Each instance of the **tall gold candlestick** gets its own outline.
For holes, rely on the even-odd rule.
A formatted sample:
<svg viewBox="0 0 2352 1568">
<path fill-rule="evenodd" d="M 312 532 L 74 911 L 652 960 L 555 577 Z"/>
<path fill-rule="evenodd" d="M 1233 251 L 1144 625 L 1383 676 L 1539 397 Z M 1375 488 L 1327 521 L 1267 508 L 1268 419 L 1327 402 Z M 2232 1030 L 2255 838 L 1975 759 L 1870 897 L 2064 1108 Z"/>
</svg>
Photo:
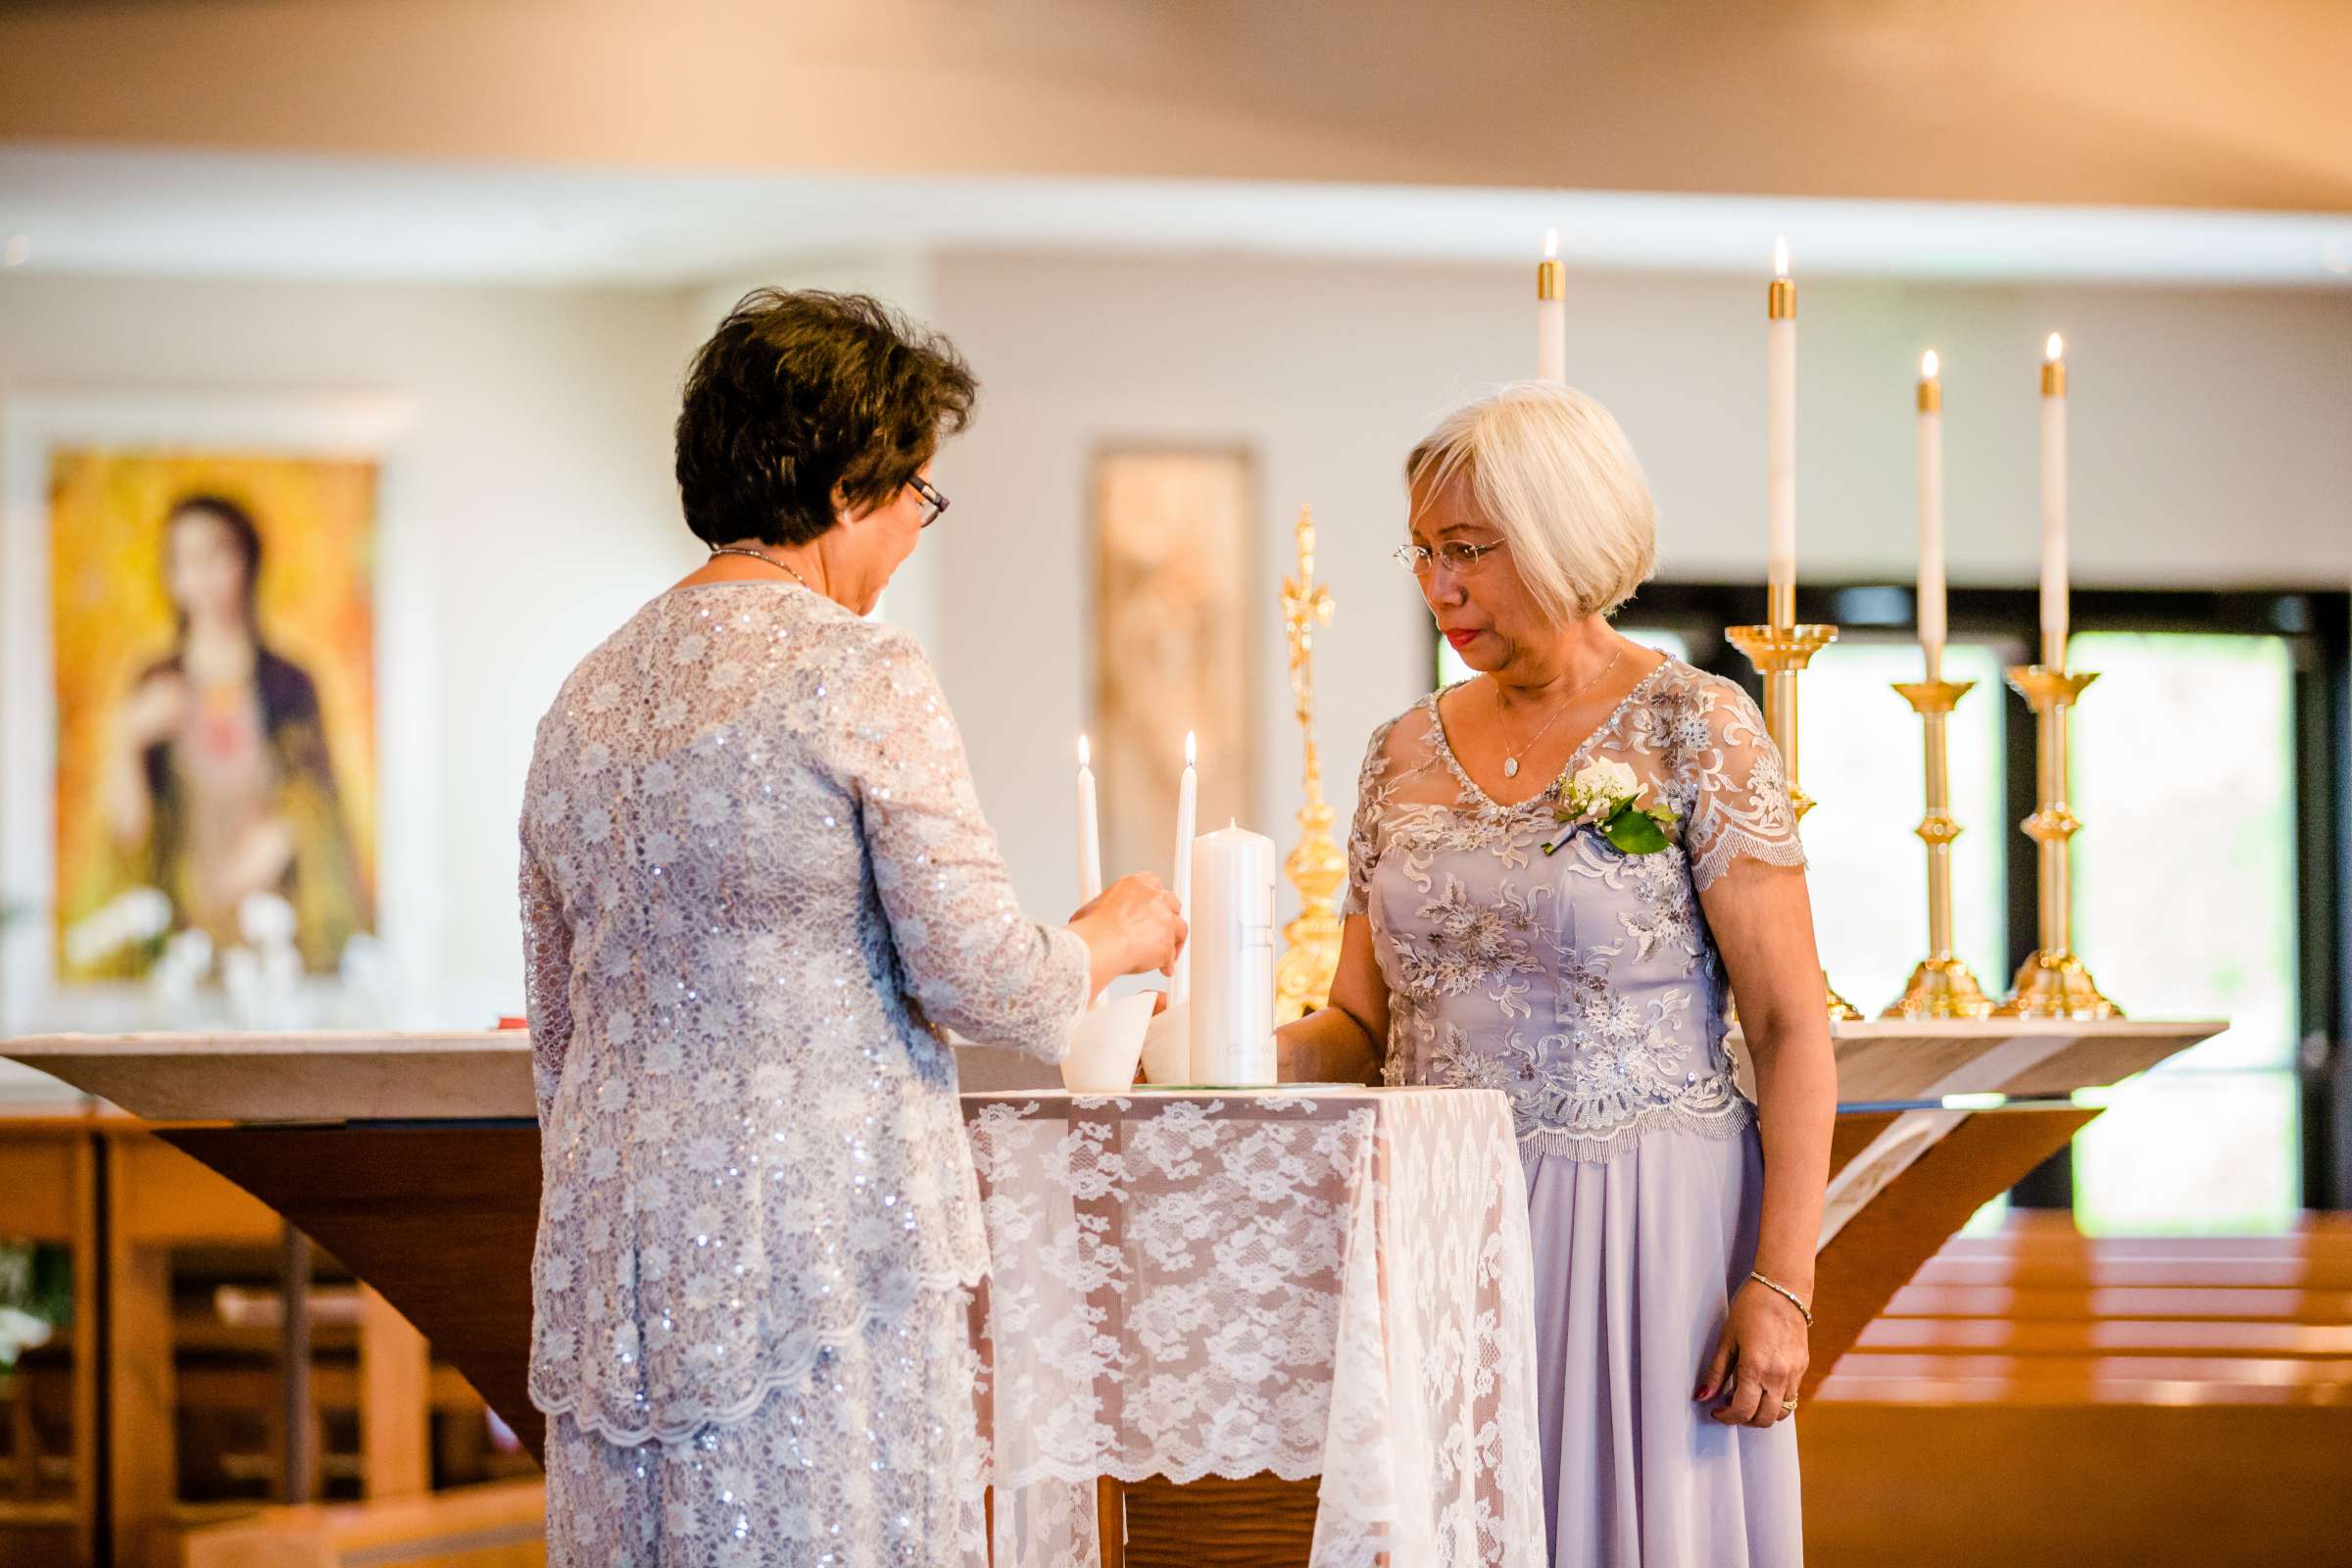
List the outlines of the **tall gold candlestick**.
<svg viewBox="0 0 2352 1568">
<path fill-rule="evenodd" d="M 2010 997 L 1993 1011 L 1995 1016 L 2084 1020 L 2120 1017 L 2123 1011 L 2100 993 L 2087 969 L 2072 950 L 2069 842 L 2082 825 L 2069 807 L 2068 713 L 2083 690 L 2097 678 L 2096 673 L 2074 673 L 2046 664 L 2015 666 L 2007 670 L 2008 683 L 2026 699 L 2035 713 L 2037 749 L 2037 809 L 2021 826 L 2037 847 L 2039 947 L 2019 969 Z"/>
<path fill-rule="evenodd" d="M 1994 1006 L 1966 963 L 1954 955 L 1950 847 L 1962 830 L 1950 812 L 1946 732 L 1948 715 L 1975 683 L 1932 679 L 1893 687 L 1922 717 L 1925 743 L 1926 811 L 1916 831 L 1927 847 L 1930 954 L 1915 969 L 1905 993 L 1886 1009 L 1884 1016 L 1911 1018 L 1984 1018 Z"/>
<path fill-rule="evenodd" d="M 1838 628 L 1827 624 L 1793 624 L 1793 589 L 1788 594 L 1790 624 L 1727 627 L 1726 636 L 1764 677 L 1766 727 L 1782 757 L 1792 809 L 1800 819 L 1815 804 L 1800 788 L 1798 742 L 1798 677 L 1813 656 L 1838 638 Z M 1863 1015 L 1837 993 L 1824 972 L 1823 983 L 1830 1014 L 1835 1019 L 1859 1020 Z M 1782 612 L 1777 598 L 1773 608 L 1776 620 Z"/>
<path fill-rule="evenodd" d="M 1285 873 L 1300 895 L 1300 913 L 1284 927 L 1286 949 L 1276 968 L 1277 1023 L 1289 1022 L 1326 1004 L 1339 960 L 1343 933 L 1337 898 L 1348 877 L 1346 858 L 1330 834 L 1335 814 L 1324 799 L 1314 731 L 1313 628 L 1331 623 L 1335 604 L 1327 588 L 1314 584 L 1314 531 L 1310 508 L 1302 508 L 1297 525 L 1299 570 L 1283 584 L 1282 597 L 1296 716 L 1303 731 L 1304 798 L 1297 818 L 1302 831 L 1300 841 L 1285 860 Z"/>
</svg>

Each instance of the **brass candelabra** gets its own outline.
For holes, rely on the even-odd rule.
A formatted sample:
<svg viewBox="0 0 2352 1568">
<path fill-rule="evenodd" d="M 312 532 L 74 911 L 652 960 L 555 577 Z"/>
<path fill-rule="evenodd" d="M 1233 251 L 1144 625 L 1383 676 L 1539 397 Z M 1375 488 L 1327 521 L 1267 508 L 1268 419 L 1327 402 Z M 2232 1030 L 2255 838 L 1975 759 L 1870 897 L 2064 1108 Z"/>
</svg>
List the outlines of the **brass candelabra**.
<svg viewBox="0 0 2352 1568">
<path fill-rule="evenodd" d="M 1792 809 L 1800 819 L 1815 804 L 1800 788 L 1798 734 L 1798 690 L 1800 673 L 1819 651 L 1837 639 L 1838 627 L 1829 624 L 1795 624 L 1793 585 L 1777 583 L 1770 588 L 1769 624 L 1728 627 L 1725 634 L 1764 677 L 1766 727 L 1782 756 Z M 1823 983 L 1830 1015 L 1835 1020 L 1859 1020 L 1863 1015 L 1839 996 L 1824 972 Z"/>
<path fill-rule="evenodd" d="M 1892 687 L 1922 718 L 1925 750 L 1926 810 L 1916 832 L 1926 845 L 1928 858 L 1929 956 L 1915 968 L 1904 994 L 1886 1008 L 1884 1016 L 1917 1019 L 1984 1018 L 1991 1012 L 1993 1004 L 1967 964 L 1954 954 L 1950 847 L 1962 830 L 1950 812 L 1946 732 L 1948 716 L 1975 683 L 1932 679 Z"/>
<path fill-rule="evenodd" d="M 2123 1011 L 2100 992 L 2072 946 L 2070 843 L 2082 824 L 2069 807 L 2069 711 L 2097 674 L 2065 670 L 2063 644 L 2045 650 L 2044 663 L 2014 666 L 2007 671 L 2008 682 L 2028 703 L 2035 714 L 2037 750 L 2037 809 L 2020 825 L 2037 848 L 2038 948 L 2019 969 L 2010 995 L 1994 1011 L 1994 1016 L 2086 1020 L 2120 1017 Z"/>
<path fill-rule="evenodd" d="M 1284 871 L 1301 900 L 1298 915 L 1283 927 L 1286 947 L 1276 968 L 1277 1023 L 1287 1023 L 1326 1004 L 1339 960 L 1343 933 L 1337 899 L 1347 877 L 1346 858 L 1330 834 L 1335 814 L 1324 799 L 1314 725 L 1313 631 L 1333 619 L 1334 602 L 1327 588 L 1314 584 L 1314 530 L 1310 508 L 1302 507 L 1297 525 L 1298 576 L 1284 580 L 1282 598 L 1296 716 L 1303 732 L 1304 801 L 1297 815 L 1302 838 L 1286 858 Z"/>
</svg>

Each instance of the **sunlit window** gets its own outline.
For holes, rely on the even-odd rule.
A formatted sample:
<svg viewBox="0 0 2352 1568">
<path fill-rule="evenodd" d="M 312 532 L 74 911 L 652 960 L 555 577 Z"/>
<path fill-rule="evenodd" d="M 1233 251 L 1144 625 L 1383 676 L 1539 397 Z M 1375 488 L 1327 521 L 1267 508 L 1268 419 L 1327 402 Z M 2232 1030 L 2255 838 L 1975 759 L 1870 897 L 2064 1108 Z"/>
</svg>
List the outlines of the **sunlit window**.
<svg viewBox="0 0 2352 1568">
<path fill-rule="evenodd" d="M 2086 825 L 2075 842 L 2076 942 L 2103 991 L 2131 1013 L 2149 1018 L 2230 1017 L 2230 1030 L 2117 1090 L 2108 1110 L 2075 1141 L 2077 1215 L 2085 1231 L 2224 1233 L 2277 1230 L 2290 1223 L 2300 1202 L 2298 1104 L 2293 1067 L 2297 1027 L 2294 750 L 2291 649 L 2282 639 L 2239 635 L 2085 633 L 2074 639 L 2069 662 L 2100 675 L 2075 711 L 2073 804 Z"/>
</svg>

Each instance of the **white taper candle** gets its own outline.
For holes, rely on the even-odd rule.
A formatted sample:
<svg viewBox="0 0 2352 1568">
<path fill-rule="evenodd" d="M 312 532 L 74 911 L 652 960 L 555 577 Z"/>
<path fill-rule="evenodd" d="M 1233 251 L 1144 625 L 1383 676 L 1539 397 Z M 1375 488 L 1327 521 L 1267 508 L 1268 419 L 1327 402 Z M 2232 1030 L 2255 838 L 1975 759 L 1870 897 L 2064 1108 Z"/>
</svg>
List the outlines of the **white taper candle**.
<svg viewBox="0 0 2352 1568">
<path fill-rule="evenodd" d="M 1558 230 L 1546 229 L 1544 256 L 1539 268 L 1537 324 L 1537 378 L 1549 383 L 1566 384 L 1566 318 L 1563 264 L 1557 259 Z"/>
<path fill-rule="evenodd" d="M 2069 621 L 2069 558 L 2067 490 L 2066 370 L 2063 338 L 2055 331 L 2047 337 L 2041 374 L 2041 547 L 2040 621 L 2042 637 L 2042 662 L 2050 668 L 2065 668 Z"/>
<path fill-rule="evenodd" d="M 1197 834 L 1198 786 L 1196 734 L 1187 732 L 1185 744 L 1185 766 L 1180 779 L 1172 870 L 1172 889 L 1180 906 L 1180 915 L 1189 925 L 1193 919 L 1193 878 L 1194 845 Z M 1192 944 L 1188 943 L 1178 959 L 1170 989 L 1170 1003 L 1179 1004 L 1189 1001 L 1192 993 Z"/>
<path fill-rule="evenodd" d="M 1771 621 L 1777 628 L 1792 624 L 1796 564 L 1795 455 L 1795 288 L 1788 275 L 1788 244 L 1784 236 L 1775 243 L 1775 277 L 1768 295 L 1767 475 L 1768 493 L 1768 600 Z"/>
<path fill-rule="evenodd" d="M 1088 739 L 1083 733 L 1078 741 L 1077 804 L 1078 817 L 1079 899 L 1082 906 L 1100 897 L 1103 889 L 1097 788 Z"/>
<path fill-rule="evenodd" d="M 1939 681 L 1947 633 L 1941 404 L 1938 355 L 1932 349 L 1923 355 L 1918 388 L 1919 510 L 1917 618 L 1927 680 Z"/>
</svg>

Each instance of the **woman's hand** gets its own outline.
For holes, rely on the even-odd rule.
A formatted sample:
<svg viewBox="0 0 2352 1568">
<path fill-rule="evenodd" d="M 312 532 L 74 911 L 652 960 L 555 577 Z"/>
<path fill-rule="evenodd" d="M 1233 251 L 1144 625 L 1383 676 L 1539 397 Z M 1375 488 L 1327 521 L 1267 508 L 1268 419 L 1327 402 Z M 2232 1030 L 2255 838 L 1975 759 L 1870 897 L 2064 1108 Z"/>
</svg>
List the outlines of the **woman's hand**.
<svg viewBox="0 0 2352 1568">
<path fill-rule="evenodd" d="M 1788 1414 L 1809 1362 L 1808 1331 L 1802 1315 L 1790 1301 L 1751 1279 L 1735 1296 L 1713 1358 L 1693 1396 L 1701 1403 L 1724 1400 L 1710 1415 L 1721 1424 L 1769 1428 Z"/>
<path fill-rule="evenodd" d="M 171 736 L 183 722 L 188 699 L 185 679 L 171 672 L 159 672 L 144 679 L 125 700 L 117 717 L 117 733 L 120 743 L 132 754 L 140 753 Z"/>
<path fill-rule="evenodd" d="M 1111 980 L 1124 975 L 1157 971 L 1171 974 L 1188 934 L 1177 901 L 1152 875 L 1141 874 L 1124 877 L 1073 915 L 1068 924 L 1088 945 L 1092 960 L 1091 995 L 1098 995 Z"/>
</svg>

